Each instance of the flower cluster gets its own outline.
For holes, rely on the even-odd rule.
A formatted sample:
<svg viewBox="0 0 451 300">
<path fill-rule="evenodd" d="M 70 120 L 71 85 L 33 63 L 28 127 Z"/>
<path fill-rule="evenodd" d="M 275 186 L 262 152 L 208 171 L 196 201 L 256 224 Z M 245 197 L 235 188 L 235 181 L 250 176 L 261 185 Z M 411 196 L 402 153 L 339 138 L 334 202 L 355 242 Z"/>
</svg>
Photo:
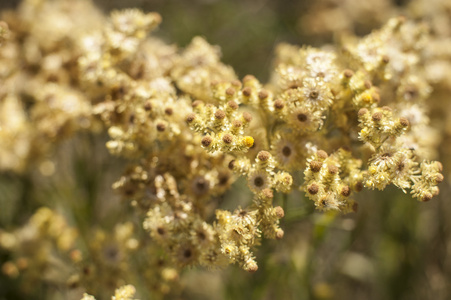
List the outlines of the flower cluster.
<svg viewBox="0 0 451 300">
<path fill-rule="evenodd" d="M 185 267 L 198 265 L 214 268 L 236 263 L 249 272 L 257 272 L 258 266 L 254 251 L 262 238 L 281 239 L 285 235 L 279 220 L 291 212 L 276 203 L 297 188 L 303 191 L 319 210 L 348 213 L 357 211 L 356 193 L 364 188 L 383 190 L 391 183 L 421 201 L 429 201 L 439 193 L 438 184 L 444 180 L 442 164 L 436 160 L 437 131 L 431 124 L 427 102 L 432 91 L 432 81 L 427 74 L 428 44 L 433 38 L 424 25 L 394 17 L 382 28 L 362 38 L 346 36 L 336 46 L 321 49 L 282 44 L 277 47 L 270 83 L 264 84 L 250 74 L 239 80 L 231 67 L 220 62 L 220 49 L 197 36 L 183 51 L 149 35 L 161 21 L 161 15 L 134 9 L 113 12 L 106 19 L 86 1 L 54 0 L 26 0 L 18 12 L 5 15 L 5 22 L 0 22 L 0 127 L 0 171 L 25 172 L 37 162 L 43 175 L 51 176 L 55 167 L 49 160 L 57 144 L 85 131 L 98 138 L 102 133 L 109 137 L 106 146 L 111 154 L 129 163 L 112 187 L 132 210 L 125 222 L 116 224 L 112 231 L 91 227 L 91 238 L 79 238 L 84 233 L 74 229 L 56 211 L 45 208 L 38 210 L 23 228 L 13 232 L 0 231 L 0 247 L 14 253 L 14 257 L 2 266 L 2 271 L 13 278 L 21 273 L 49 268 L 50 262 L 41 257 L 54 258 L 53 250 L 59 250 L 58 260 L 76 266 L 59 278 L 47 279 L 57 282 L 63 278 L 73 286 L 81 285 L 96 293 L 108 284 L 121 285 L 119 274 L 133 281 L 130 269 L 144 270 L 142 278 L 160 282 L 148 288 L 167 295 L 178 280 L 180 271 Z M 246 178 L 250 193 L 244 194 L 245 202 L 230 209 L 240 177 Z M 113 299 L 133 299 L 135 290 L 131 285 L 117 290 Z M 92 284 L 98 274 L 105 274 L 98 287 Z M 94 299 L 86 293 L 82 300 Z M 36 274 L 27 275 L 35 281 Z M 133 263 L 133 255 L 140 259 Z"/>
</svg>

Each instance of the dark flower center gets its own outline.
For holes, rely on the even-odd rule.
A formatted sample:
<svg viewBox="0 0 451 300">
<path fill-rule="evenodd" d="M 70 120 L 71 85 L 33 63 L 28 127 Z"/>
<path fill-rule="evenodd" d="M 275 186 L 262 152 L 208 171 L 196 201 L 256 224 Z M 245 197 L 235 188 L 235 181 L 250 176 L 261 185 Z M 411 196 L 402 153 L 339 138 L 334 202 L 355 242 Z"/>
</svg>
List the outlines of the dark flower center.
<svg viewBox="0 0 451 300">
<path fill-rule="evenodd" d="M 254 182 L 255 186 L 259 187 L 263 186 L 264 182 L 263 178 L 261 177 L 256 177 L 254 180 Z"/>
<path fill-rule="evenodd" d="M 319 95 L 320 94 L 316 91 L 311 91 L 309 95 L 309 98 L 312 99 L 317 99 Z"/>
<path fill-rule="evenodd" d="M 192 256 L 192 251 L 190 249 L 186 249 L 185 251 L 184 249 L 183 256 L 188 259 Z"/>
<path fill-rule="evenodd" d="M 282 150 L 282 154 L 286 157 L 290 156 L 292 151 L 291 152 L 291 148 L 288 146 L 284 146 Z"/>
<path fill-rule="evenodd" d="M 303 113 L 299 113 L 297 116 L 297 118 L 300 122 L 304 122 L 307 121 L 307 115 Z"/>
</svg>

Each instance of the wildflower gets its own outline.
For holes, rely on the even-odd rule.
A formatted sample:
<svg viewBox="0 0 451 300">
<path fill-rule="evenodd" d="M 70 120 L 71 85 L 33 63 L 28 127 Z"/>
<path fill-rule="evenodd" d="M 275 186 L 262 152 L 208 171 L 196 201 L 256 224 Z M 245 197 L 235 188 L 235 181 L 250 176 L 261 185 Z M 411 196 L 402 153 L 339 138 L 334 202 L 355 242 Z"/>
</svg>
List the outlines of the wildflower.
<svg viewBox="0 0 451 300">
<path fill-rule="evenodd" d="M 319 108 L 323 110 L 329 107 L 332 103 L 332 96 L 330 92 L 323 81 L 311 78 L 304 79 L 302 91 L 303 95 L 303 100 L 306 101 L 306 104 L 315 108 Z"/>
<path fill-rule="evenodd" d="M 248 177 L 248 185 L 251 190 L 252 191 L 257 193 L 262 191 L 267 188 L 271 187 L 271 179 L 267 173 L 263 171 L 255 171 L 251 173 L 250 173 Z"/>
<path fill-rule="evenodd" d="M 296 130 L 300 132 L 312 132 L 316 131 L 322 127 L 323 121 L 320 112 L 316 111 L 312 111 L 311 109 L 307 108 L 300 107 L 295 109 L 290 113 L 289 118 L 289 124 Z"/>
<path fill-rule="evenodd" d="M 290 136 L 278 133 L 273 141 L 271 146 L 272 152 L 278 168 L 286 170 L 292 170 L 296 168 L 299 164 L 300 159 L 301 159 L 299 147 L 295 141 L 294 143 L 294 138 Z"/>
</svg>

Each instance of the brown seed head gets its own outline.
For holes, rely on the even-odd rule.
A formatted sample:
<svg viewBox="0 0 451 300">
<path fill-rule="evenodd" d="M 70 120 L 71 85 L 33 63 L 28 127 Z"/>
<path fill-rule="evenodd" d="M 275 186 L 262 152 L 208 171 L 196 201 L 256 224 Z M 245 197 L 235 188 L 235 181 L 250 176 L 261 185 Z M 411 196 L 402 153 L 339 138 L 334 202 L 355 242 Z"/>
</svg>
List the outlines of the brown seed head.
<svg viewBox="0 0 451 300">
<path fill-rule="evenodd" d="M 238 80 L 233 80 L 231 83 L 232 86 L 239 88 L 241 88 L 241 84 L 242 85 L 240 81 Z"/>
<path fill-rule="evenodd" d="M 252 116 L 251 114 L 247 112 L 243 112 L 243 114 L 242 115 L 244 120 L 248 123 L 250 123 L 252 120 Z"/>
<path fill-rule="evenodd" d="M 222 137 L 222 141 L 226 144 L 231 144 L 233 141 L 233 136 L 230 134 L 226 134 Z"/>
<path fill-rule="evenodd" d="M 280 99 L 276 99 L 278 100 L 275 100 L 274 104 L 274 108 L 278 110 L 279 110 L 283 109 L 285 105 L 283 101 Z"/>
<path fill-rule="evenodd" d="M 426 202 L 430 201 L 433 197 L 434 196 L 430 193 L 428 192 L 424 194 L 421 199 L 422 202 Z"/>
<path fill-rule="evenodd" d="M 202 146 L 207 147 L 209 147 L 213 141 L 213 138 L 210 136 L 206 136 L 202 138 L 201 142 Z"/>
<path fill-rule="evenodd" d="M 271 199 L 274 197 L 274 193 L 273 193 L 272 189 L 268 188 L 266 188 L 261 191 L 263 192 L 261 192 L 264 198 Z"/>
<path fill-rule="evenodd" d="M 435 180 L 437 183 L 441 183 L 444 179 L 444 176 L 443 175 L 439 173 L 438 175 L 437 173 Z"/>
<path fill-rule="evenodd" d="M 257 271 L 258 269 L 258 267 L 256 263 L 255 262 L 253 263 L 248 266 L 247 267 L 247 271 L 251 273 L 253 273 Z"/>
<path fill-rule="evenodd" d="M 191 113 L 186 117 L 186 121 L 189 123 L 193 122 L 195 120 L 196 116 L 196 115 L 195 113 Z"/>
<path fill-rule="evenodd" d="M 152 105 L 150 101 L 146 101 L 146 104 L 145 102 L 144 107 L 145 111 L 150 111 L 152 109 Z"/>
<path fill-rule="evenodd" d="M 322 166 L 322 162 L 318 161 L 311 161 L 309 165 L 310 165 L 310 169 L 314 172 L 315 172 L 315 173 L 320 171 Z"/>
<path fill-rule="evenodd" d="M 262 100 L 266 99 L 269 95 L 269 93 L 265 90 L 261 90 L 258 94 L 259 99 Z"/>
<path fill-rule="evenodd" d="M 284 231 L 282 229 L 278 229 L 276 232 L 276 239 L 280 240 L 281 239 L 282 239 L 284 235 Z"/>
<path fill-rule="evenodd" d="M 399 119 L 399 123 L 400 123 L 402 127 L 407 127 L 409 126 L 409 122 L 408 119 L 402 117 L 400 118 Z"/>
<path fill-rule="evenodd" d="M 260 151 L 257 156 L 257 157 L 259 160 L 264 162 L 269 160 L 271 156 L 271 154 L 269 152 L 265 151 Z"/>
<path fill-rule="evenodd" d="M 242 89 L 242 94 L 247 97 L 251 97 L 250 96 L 252 92 L 252 89 L 250 87 L 246 87 Z"/>
<path fill-rule="evenodd" d="M 433 196 L 435 196 L 439 195 L 440 191 L 441 190 L 437 187 L 436 186 L 433 192 Z"/>
<path fill-rule="evenodd" d="M 173 113 L 173 108 L 169 107 L 168 106 L 165 110 L 165 114 L 169 116 L 171 116 Z"/>
<path fill-rule="evenodd" d="M 242 123 L 240 120 L 233 120 L 232 122 L 232 126 L 236 128 L 240 128 L 243 124 Z"/>
<path fill-rule="evenodd" d="M 278 206 L 274 208 L 274 211 L 277 217 L 278 218 L 280 219 L 284 217 L 284 211 L 282 207 Z"/>
<path fill-rule="evenodd" d="M 228 165 L 228 168 L 231 170 L 233 170 L 235 166 L 235 160 L 231 160 Z"/>
<path fill-rule="evenodd" d="M 367 114 L 368 113 L 368 109 L 364 108 L 361 108 L 358 112 L 358 116 L 361 117 Z"/>
<path fill-rule="evenodd" d="M 231 100 L 227 102 L 228 107 L 229 107 L 234 110 L 238 109 L 238 105 L 235 101 Z"/>
<path fill-rule="evenodd" d="M 351 190 L 349 186 L 345 185 L 347 186 L 343 186 L 340 193 L 342 196 L 347 197 L 351 194 Z"/>
<path fill-rule="evenodd" d="M 226 95 L 231 96 L 233 96 L 234 95 L 236 91 L 233 87 L 230 87 L 226 89 L 226 92 L 225 90 Z"/>
<path fill-rule="evenodd" d="M 163 123 L 157 123 L 156 128 L 159 132 L 161 132 L 165 131 L 166 127 L 167 126 Z"/>
<path fill-rule="evenodd" d="M 343 75 L 347 78 L 351 78 L 354 74 L 355 73 L 351 70 L 349 69 L 345 69 L 347 70 L 344 70 Z"/>
<path fill-rule="evenodd" d="M 224 119 L 226 115 L 224 111 L 219 109 L 217 110 L 216 110 L 215 114 L 215 118 L 220 120 Z"/>
<path fill-rule="evenodd" d="M 382 120 L 383 114 L 381 112 L 377 112 L 372 115 L 372 120 L 375 122 L 379 122 Z"/>
<path fill-rule="evenodd" d="M 252 75 L 247 75 L 243 78 L 242 82 L 243 80 L 243 83 L 245 83 L 249 81 L 256 80 L 256 78 Z"/>
<path fill-rule="evenodd" d="M 328 153 L 327 155 L 326 151 L 322 150 L 318 150 L 316 154 L 317 154 L 318 158 L 322 159 L 326 159 L 328 157 Z"/>
<path fill-rule="evenodd" d="M 307 188 L 308 193 L 312 195 L 316 195 L 319 191 L 319 185 L 315 183 L 311 183 L 313 184 L 310 184 Z"/>
<path fill-rule="evenodd" d="M 368 80 L 365 80 L 364 83 L 364 85 L 366 89 L 370 89 L 372 87 L 372 83 Z"/>
<path fill-rule="evenodd" d="M 383 55 L 382 58 L 382 63 L 387 64 L 390 62 L 390 58 L 386 55 Z"/>
<path fill-rule="evenodd" d="M 334 165 L 328 165 L 328 172 L 333 175 L 338 173 L 339 171 L 338 167 Z"/>
<path fill-rule="evenodd" d="M 194 102 L 193 100 L 192 107 L 194 108 L 200 105 L 204 104 L 204 102 L 200 100 L 195 100 Z"/>
</svg>

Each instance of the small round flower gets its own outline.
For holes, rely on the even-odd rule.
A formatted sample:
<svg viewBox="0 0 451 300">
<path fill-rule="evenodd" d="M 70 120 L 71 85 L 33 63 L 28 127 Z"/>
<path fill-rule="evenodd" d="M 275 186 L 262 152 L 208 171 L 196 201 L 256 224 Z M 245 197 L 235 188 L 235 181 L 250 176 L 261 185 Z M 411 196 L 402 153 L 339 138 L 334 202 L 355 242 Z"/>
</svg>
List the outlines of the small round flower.
<svg viewBox="0 0 451 300">
<path fill-rule="evenodd" d="M 295 130 L 302 132 L 312 132 L 316 131 L 321 127 L 323 123 L 321 113 L 317 111 L 315 112 L 310 109 L 301 107 L 295 109 L 290 113 L 288 122 L 293 126 Z"/>
<path fill-rule="evenodd" d="M 173 115 L 174 111 L 172 107 L 167 107 L 164 112 L 165 112 L 165 114 L 169 116 Z"/>
<path fill-rule="evenodd" d="M 332 103 L 332 95 L 329 89 L 322 80 L 317 80 L 313 78 L 306 78 L 303 82 L 302 93 L 304 101 L 309 105 L 323 109 L 328 108 Z"/>
<path fill-rule="evenodd" d="M 281 111 L 285 106 L 285 104 L 283 100 L 279 99 L 278 99 L 274 101 L 274 107 L 277 111 Z"/>
<path fill-rule="evenodd" d="M 156 124 L 156 127 L 157 131 L 161 132 L 165 131 L 167 127 L 165 123 L 160 122 Z"/>
<path fill-rule="evenodd" d="M 214 115 L 216 119 L 220 120 L 224 119 L 226 115 L 224 111 L 219 109 L 217 110 L 216 111 Z"/>
<path fill-rule="evenodd" d="M 313 183 L 311 184 L 307 187 L 307 189 L 308 193 L 312 195 L 316 195 L 319 191 L 319 187 L 320 188 L 318 184 L 314 183 Z"/>
<path fill-rule="evenodd" d="M 348 79 L 352 77 L 354 74 L 354 72 L 352 70 L 348 69 L 346 69 L 345 71 L 344 69 L 343 76 Z"/>
<path fill-rule="evenodd" d="M 322 167 L 322 162 L 314 160 L 312 161 L 310 161 L 309 166 L 312 171 L 312 172 L 316 173 L 320 171 Z"/>
<path fill-rule="evenodd" d="M 351 194 L 351 190 L 349 186 L 346 185 L 342 187 L 340 193 L 342 196 L 347 197 Z"/>
<path fill-rule="evenodd" d="M 210 182 L 203 176 L 200 175 L 195 177 L 191 180 L 190 188 L 194 195 L 198 197 L 206 195 L 209 192 L 210 188 Z"/>
<path fill-rule="evenodd" d="M 396 165 L 396 160 L 395 155 L 397 151 L 394 147 L 386 146 L 382 146 L 379 152 L 375 154 L 370 158 L 369 163 L 370 161 L 370 166 L 375 166 L 377 171 L 384 171 L 389 170 L 394 166 Z"/>
<path fill-rule="evenodd" d="M 417 167 L 418 163 L 413 160 L 411 150 L 401 151 L 395 154 L 395 163 L 392 168 L 392 181 L 394 185 L 402 189 L 406 189 L 411 187 L 412 182 L 411 181 Z"/>
<path fill-rule="evenodd" d="M 257 156 L 258 160 L 262 162 L 266 162 L 267 161 L 271 158 L 271 154 L 269 152 L 265 151 L 260 151 Z"/>
<path fill-rule="evenodd" d="M 230 134 L 224 134 L 223 138 L 222 136 L 222 141 L 226 144 L 228 145 L 232 143 L 233 141 L 234 140 L 232 135 Z"/>
<path fill-rule="evenodd" d="M 251 122 L 253 118 L 251 114 L 247 112 L 243 112 L 242 117 L 242 121 L 245 121 L 242 123 L 247 124 Z"/>
<path fill-rule="evenodd" d="M 197 261 L 199 254 L 197 247 L 195 247 L 192 243 L 188 242 L 184 242 L 182 243 L 177 245 L 174 252 L 176 260 L 176 263 L 183 267 L 187 266 L 192 265 Z"/>
<path fill-rule="evenodd" d="M 269 95 L 269 94 L 266 90 L 262 90 L 258 93 L 258 97 L 261 101 L 262 100 L 266 99 Z"/>
<path fill-rule="evenodd" d="M 371 117 L 374 122 L 380 122 L 382 120 L 383 116 L 384 115 L 380 112 L 377 112 L 373 114 L 372 117 Z"/>
<path fill-rule="evenodd" d="M 284 235 L 284 231 L 282 229 L 278 229 L 276 232 L 276 239 L 280 240 L 281 239 L 282 239 Z"/>
<path fill-rule="evenodd" d="M 339 204 L 335 197 L 332 195 L 327 195 L 322 198 L 319 201 L 315 202 L 315 205 L 319 210 L 324 211 L 335 210 L 339 210 Z"/>
<path fill-rule="evenodd" d="M 192 225 L 191 236 L 193 239 L 193 243 L 196 245 L 208 246 L 215 241 L 215 232 L 211 225 L 206 223 L 199 220 Z"/>
<path fill-rule="evenodd" d="M 248 185 L 251 190 L 255 193 L 258 193 L 262 191 L 267 188 L 271 188 L 271 179 L 267 173 L 263 171 L 255 171 L 251 173 L 250 174 L 248 178 Z"/>
<path fill-rule="evenodd" d="M 246 147 L 250 148 L 254 146 L 254 139 L 250 136 L 245 136 L 243 139 L 244 143 L 246 146 Z"/>
<path fill-rule="evenodd" d="M 208 147 L 212 144 L 213 140 L 214 139 L 210 136 L 206 136 L 202 138 L 201 143 L 203 147 Z"/>
<path fill-rule="evenodd" d="M 237 110 L 239 106 L 238 105 L 235 101 L 231 100 L 227 102 L 227 107 L 231 109 L 232 110 Z"/>
<path fill-rule="evenodd" d="M 278 206 L 274 208 L 274 211 L 277 217 L 278 218 L 280 219 L 284 217 L 284 211 L 282 207 Z"/>
<path fill-rule="evenodd" d="M 243 87 L 242 94 L 246 97 L 250 97 L 252 93 L 252 89 L 249 87 L 245 87 L 244 89 Z"/>
<path fill-rule="evenodd" d="M 326 159 L 327 157 L 328 159 L 328 155 L 326 151 L 320 149 L 320 151 L 319 149 L 316 153 L 317 157 L 321 159 L 322 160 Z"/>
<path fill-rule="evenodd" d="M 227 96 L 233 96 L 236 92 L 236 90 L 232 87 L 228 87 L 225 92 Z"/>
<path fill-rule="evenodd" d="M 299 150 L 296 144 L 294 139 L 291 139 L 285 136 L 277 135 L 271 147 L 274 158 L 277 164 L 277 167 L 282 169 L 289 170 L 295 169 L 297 167 L 300 160 Z"/>
</svg>

